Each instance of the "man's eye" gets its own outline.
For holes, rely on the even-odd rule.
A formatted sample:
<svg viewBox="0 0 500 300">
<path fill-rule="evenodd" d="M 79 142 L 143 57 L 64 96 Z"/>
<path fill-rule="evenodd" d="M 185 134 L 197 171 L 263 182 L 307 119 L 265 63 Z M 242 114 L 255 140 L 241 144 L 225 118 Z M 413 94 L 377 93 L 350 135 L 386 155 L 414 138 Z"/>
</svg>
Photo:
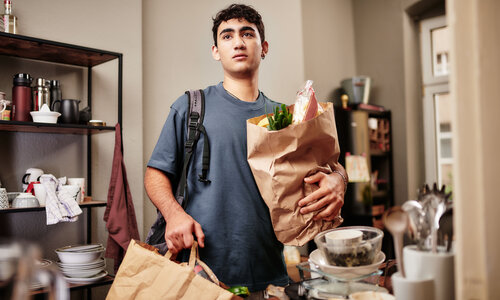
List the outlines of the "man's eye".
<svg viewBox="0 0 500 300">
<path fill-rule="evenodd" d="M 245 32 L 243 35 L 243 36 L 248 37 L 252 37 L 255 35 L 251 32 Z"/>
<path fill-rule="evenodd" d="M 228 35 L 225 35 L 221 38 L 224 39 L 228 39 L 232 36 Z"/>
</svg>

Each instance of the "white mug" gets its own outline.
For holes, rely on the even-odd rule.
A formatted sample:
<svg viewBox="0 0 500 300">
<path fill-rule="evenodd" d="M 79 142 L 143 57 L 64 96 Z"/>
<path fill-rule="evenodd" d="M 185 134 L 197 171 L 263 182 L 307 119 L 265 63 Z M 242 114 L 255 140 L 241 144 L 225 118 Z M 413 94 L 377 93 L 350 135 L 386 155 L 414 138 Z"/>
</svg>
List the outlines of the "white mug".
<svg viewBox="0 0 500 300">
<path fill-rule="evenodd" d="M 407 278 L 416 280 L 425 279 L 433 279 L 435 283 L 434 298 L 436 300 L 451 300 L 455 299 L 454 290 L 454 254 L 449 252 L 443 252 L 433 253 L 429 251 L 419 251 L 415 245 L 410 245 L 403 248 L 403 259 L 405 271 Z"/>
<path fill-rule="evenodd" d="M 39 183 L 33 185 L 35 196 L 36 197 L 38 201 L 40 206 L 45 206 L 46 204 L 46 197 L 47 193 L 45 188 L 43 184 Z"/>
<path fill-rule="evenodd" d="M 76 185 L 64 185 L 61 187 L 61 191 L 63 191 L 67 193 L 69 195 L 78 203 L 81 195 L 81 191 L 80 186 Z"/>
<path fill-rule="evenodd" d="M 76 185 L 80 186 L 81 191 L 79 200 L 77 202 L 79 203 L 83 201 L 86 194 L 85 189 L 85 178 L 67 178 L 67 184 L 70 185 Z"/>
<path fill-rule="evenodd" d="M 40 176 L 44 174 L 44 171 L 38 168 L 29 168 L 26 172 L 24 176 L 22 178 L 23 188 L 23 192 L 26 191 L 27 188 L 30 182 L 40 181 L 39 180 Z"/>
</svg>

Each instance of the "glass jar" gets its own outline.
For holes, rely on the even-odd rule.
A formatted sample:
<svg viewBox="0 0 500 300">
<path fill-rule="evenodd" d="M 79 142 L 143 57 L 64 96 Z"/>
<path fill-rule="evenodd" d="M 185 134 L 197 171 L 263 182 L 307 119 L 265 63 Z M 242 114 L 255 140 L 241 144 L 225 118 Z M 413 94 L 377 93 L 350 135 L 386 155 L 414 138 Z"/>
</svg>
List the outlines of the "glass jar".
<svg viewBox="0 0 500 300">
<path fill-rule="evenodd" d="M 8 121 L 11 120 L 12 102 L 9 100 L 5 99 L 5 93 L 1 92 L 0 93 L 0 120 L 4 120 Z"/>
</svg>

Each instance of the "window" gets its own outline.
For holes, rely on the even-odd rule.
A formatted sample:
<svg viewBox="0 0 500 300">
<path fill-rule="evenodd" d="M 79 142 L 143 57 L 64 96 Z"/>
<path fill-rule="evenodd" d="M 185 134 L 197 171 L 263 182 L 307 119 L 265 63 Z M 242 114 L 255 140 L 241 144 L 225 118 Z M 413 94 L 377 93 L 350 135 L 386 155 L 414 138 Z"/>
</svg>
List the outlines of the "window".
<svg viewBox="0 0 500 300">
<path fill-rule="evenodd" d="M 444 16 L 421 21 L 421 48 L 423 83 L 424 90 L 423 105 L 424 138 L 425 158 L 426 182 L 429 183 L 437 182 L 439 186 L 444 185 L 451 188 L 453 174 L 452 176 L 453 155 L 452 151 L 453 127 L 451 120 L 451 99 L 449 96 L 449 80 L 448 75 L 450 71 L 449 58 L 450 41 L 449 36 L 449 30 L 446 24 L 446 20 Z"/>
</svg>

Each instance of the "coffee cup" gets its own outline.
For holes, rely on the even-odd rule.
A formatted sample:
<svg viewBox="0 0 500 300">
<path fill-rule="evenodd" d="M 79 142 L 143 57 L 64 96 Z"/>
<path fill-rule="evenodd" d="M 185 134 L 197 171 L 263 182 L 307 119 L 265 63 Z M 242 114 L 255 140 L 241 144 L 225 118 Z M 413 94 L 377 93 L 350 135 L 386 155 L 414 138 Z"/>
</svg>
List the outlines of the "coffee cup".
<svg viewBox="0 0 500 300">
<path fill-rule="evenodd" d="M 81 192 L 80 186 L 76 185 L 63 185 L 60 192 L 63 192 L 69 195 L 75 202 L 79 203 Z"/>
<path fill-rule="evenodd" d="M 46 204 L 46 197 L 47 193 L 45 188 L 43 184 L 39 183 L 37 183 L 33 185 L 33 186 L 35 197 L 36 197 L 38 201 L 40 206 L 45 206 Z"/>
<path fill-rule="evenodd" d="M 83 202 L 84 198 L 86 194 L 85 189 L 85 178 L 68 178 L 67 180 L 67 184 L 70 185 L 78 185 L 80 188 L 80 195 L 78 200 L 77 201 L 78 203 Z"/>
</svg>

